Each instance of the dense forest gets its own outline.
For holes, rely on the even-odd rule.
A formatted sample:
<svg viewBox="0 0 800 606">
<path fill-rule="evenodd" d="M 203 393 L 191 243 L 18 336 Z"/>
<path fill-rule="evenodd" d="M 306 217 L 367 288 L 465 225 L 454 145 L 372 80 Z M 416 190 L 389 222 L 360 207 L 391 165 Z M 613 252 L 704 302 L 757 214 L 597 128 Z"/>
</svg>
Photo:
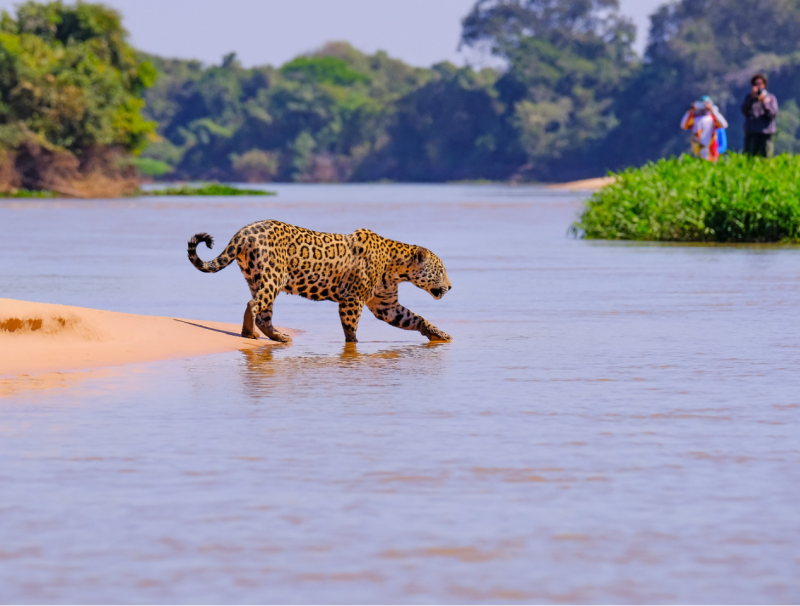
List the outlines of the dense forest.
<svg viewBox="0 0 800 606">
<path fill-rule="evenodd" d="M 732 149 L 742 148 L 740 104 L 754 71 L 765 71 L 781 104 L 777 152 L 800 152 L 800 0 L 673 0 L 653 13 L 644 57 L 634 53 L 635 27 L 620 11 L 617 0 L 478 0 L 462 23 L 462 46 L 491 52 L 505 68 L 477 70 L 442 62 L 426 69 L 410 66 L 384 52 L 366 55 L 344 42 L 333 42 L 280 66 L 243 67 L 232 52 L 215 65 L 135 53 L 127 44 L 118 14 L 100 5 L 22 4 L 15 19 L 4 12 L 0 28 L 0 152 L 19 174 L 36 157 L 70 154 L 84 174 L 112 151 L 139 156 L 133 162 L 143 173 L 169 179 L 211 179 L 256 182 L 508 180 L 555 181 L 592 176 L 686 151 L 689 139 L 677 126 L 686 106 L 701 95 L 710 93 L 730 122 L 729 137 Z M 40 167 L 19 182 L 31 187 L 54 180 Z"/>
<path fill-rule="evenodd" d="M 140 152 L 154 137 L 156 124 L 143 118 L 143 91 L 154 82 L 157 74 L 127 43 L 119 15 L 101 5 L 83 4 L 65 6 L 57 2 L 42 5 L 29 1 L 18 7 L 16 19 L 3 10 L 0 20 L 0 191 L 18 188 L 54 190 L 72 195 L 116 195 L 135 188 L 137 181 L 125 161 L 130 154 Z"/>
</svg>

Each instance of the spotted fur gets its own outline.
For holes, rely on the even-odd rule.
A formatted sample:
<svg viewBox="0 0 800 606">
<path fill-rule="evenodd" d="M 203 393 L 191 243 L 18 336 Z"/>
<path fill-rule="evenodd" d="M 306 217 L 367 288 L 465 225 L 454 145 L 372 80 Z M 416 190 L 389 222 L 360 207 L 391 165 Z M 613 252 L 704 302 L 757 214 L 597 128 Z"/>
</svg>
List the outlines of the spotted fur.
<svg viewBox="0 0 800 606">
<path fill-rule="evenodd" d="M 248 283 L 252 298 L 245 311 L 242 336 L 256 339 L 255 325 L 271 340 L 287 342 L 292 338 L 275 330 L 272 321 L 274 300 L 281 291 L 314 300 L 325 300 L 339 303 L 339 314 L 347 342 L 357 342 L 356 333 L 364 304 L 378 318 L 394 326 L 407 330 L 416 330 L 431 340 L 451 341 L 451 337 L 421 317 L 398 303 L 398 285 L 402 282 L 410 282 L 440 300 L 452 287 L 442 261 L 428 249 L 386 239 L 369 230 L 361 229 L 347 235 L 316 232 L 276 221 L 268 220 L 250 224 L 236 233 L 223 252 L 215 260 L 204 262 L 196 254 L 197 243 L 203 242 L 211 249 L 214 241 L 208 234 L 198 233 L 188 242 L 188 258 L 198 270 L 208 273 L 217 272 L 236 260 Z"/>
</svg>

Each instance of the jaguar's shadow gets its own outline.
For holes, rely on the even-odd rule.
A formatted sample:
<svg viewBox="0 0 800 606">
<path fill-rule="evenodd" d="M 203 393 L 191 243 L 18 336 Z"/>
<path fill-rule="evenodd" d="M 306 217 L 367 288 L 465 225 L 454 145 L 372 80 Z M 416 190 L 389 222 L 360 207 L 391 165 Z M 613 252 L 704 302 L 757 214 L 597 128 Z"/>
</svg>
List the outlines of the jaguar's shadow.
<svg viewBox="0 0 800 606">
<path fill-rule="evenodd" d="M 179 319 L 175 318 L 175 321 L 195 327 L 203 329 L 214 332 L 222 333 L 223 334 L 238 337 L 242 334 L 231 331 L 228 331 L 217 328 L 202 325 L 197 323 Z"/>
</svg>

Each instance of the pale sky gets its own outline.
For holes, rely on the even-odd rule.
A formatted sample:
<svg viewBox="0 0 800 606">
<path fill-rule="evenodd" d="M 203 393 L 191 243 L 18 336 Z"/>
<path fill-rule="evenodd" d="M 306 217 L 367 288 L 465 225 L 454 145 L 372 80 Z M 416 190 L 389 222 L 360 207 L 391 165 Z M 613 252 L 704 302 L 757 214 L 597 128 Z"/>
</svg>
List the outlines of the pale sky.
<svg viewBox="0 0 800 606">
<path fill-rule="evenodd" d="M 139 49 L 167 57 L 196 58 L 208 64 L 219 63 L 223 55 L 234 50 L 245 67 L 263 64 L 279 65 L 296 56 L 314 49 L 331 40 L 346 40 L 362 51 L 370 53 L 380 49 L 411 64 L 426 67 L 443 60 L 464 64 L 466 57 L 457 51 L 461 20 L 471 9 L 475 0 L 105 0 L 105 4 L 114 7 L 122 13 L 133 44 Z M 648 17 L 663 0 L 621 0 L 622 11 L 633 18 L 638 27 L 637 50 L 641 53 L 646 42 Z M 11 0 L 0 0 L 0 8 L 11 10 L 18 2 Z"/>
</svg>

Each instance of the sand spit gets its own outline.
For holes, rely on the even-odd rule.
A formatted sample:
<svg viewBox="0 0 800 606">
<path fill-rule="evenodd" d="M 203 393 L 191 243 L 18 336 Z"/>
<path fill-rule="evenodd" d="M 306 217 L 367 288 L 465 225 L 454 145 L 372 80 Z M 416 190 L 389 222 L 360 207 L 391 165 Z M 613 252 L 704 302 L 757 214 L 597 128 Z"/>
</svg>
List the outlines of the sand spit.
<svg viewBox="0 0 800 606">
<path fill-rule="evenodd" d="M 77 307 L 20 301 L 0 298 L 0 377 L 9 377 L 78 370 L 201 355 L 259 347 L 274 343 L 264 338 L 259 340 L 245 339 L 238 335 L 242 326 L 233 324 L 121 313 Z M 280 328 L 288 334 L 295 335 L 296 331 Z"/>
<path fill-rule="evenodd" d="M 548 185 L 547 188 L 549 189 L 565 191 L 591 191 L 599 189 L 614 182 L 616 177 L 601 177 L 599 178 L 595 178 L 569 182 L 565 183 Z"/>
</svg>

